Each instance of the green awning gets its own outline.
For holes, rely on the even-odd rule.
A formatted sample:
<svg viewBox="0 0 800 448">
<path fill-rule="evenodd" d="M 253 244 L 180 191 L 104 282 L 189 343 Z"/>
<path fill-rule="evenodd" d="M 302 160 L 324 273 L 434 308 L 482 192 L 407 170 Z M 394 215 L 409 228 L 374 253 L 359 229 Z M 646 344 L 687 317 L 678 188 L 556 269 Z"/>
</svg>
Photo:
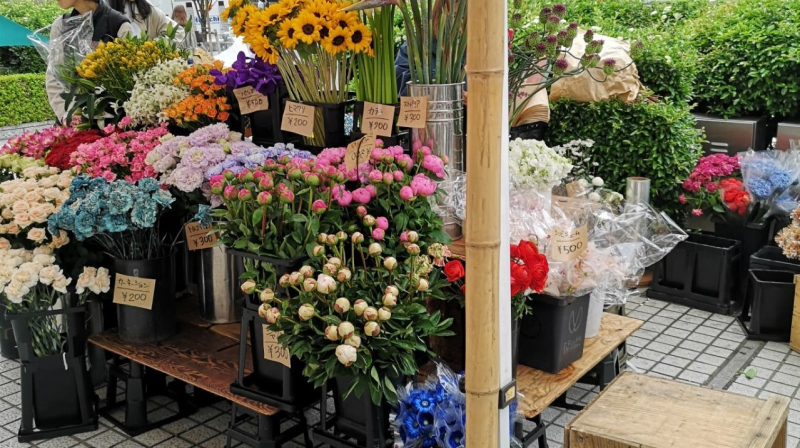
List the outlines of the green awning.
<svg viewBox="0 0 800 448">
<path fill-rule="evenodd" d="M 0 15 L 0 47 L 19 46 L 32 46 L 33 44 L 27 36 L 34 34 L 32 31 Z M 41 36 L 46 43 L 47 37 Z"/>
</svg>

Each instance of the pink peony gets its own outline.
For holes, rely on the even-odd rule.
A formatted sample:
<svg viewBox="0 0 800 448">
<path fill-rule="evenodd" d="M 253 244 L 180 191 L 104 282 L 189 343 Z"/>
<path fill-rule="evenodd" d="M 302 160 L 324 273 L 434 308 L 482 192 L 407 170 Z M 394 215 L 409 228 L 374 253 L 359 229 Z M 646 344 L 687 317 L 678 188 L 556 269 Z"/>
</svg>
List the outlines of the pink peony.
<svg viewBox="0 0 800 448">
<path fill-rule="evenodd" d="M 327 209 L 327 206 L 324 201 L 317 199 L 319 200 L 315 200 L 312 204 L 312 212 L 315 214 L 320 215 L 324 213 Z"/>
<path fill-rule="evenodd" d="M 368 204 L 372 197 L 370 193 L 367 189 L 363 188 L 358 188 L 352 192 L 352 199 L 360 204 Z"/>
<path fill-rule="evenodd" d="M 376 226 L 380 229 L 384 230 L 388 230 L 389 226 L 388 218 L 384 217 L 378 217 L 376 220 Z"/>
<path fill-rule="evenodd" d="M 368 180 L 371 182 L 376 183 L 381 182 L 383 178 L 383 174 L 379 170 L 375 169 L 370 172 L 368 176 Z"/>
<path fill-rule="evenodd" d="M 353 198 L 352 194 L 348 191 L 347 190 L 343 190 L 336 199 L 339 205 L 343 207 L 349 206 L 353 199 Z"/>
<path fill-rule="evenodd" d="M 365 188 L 365 190 L 369 193 L 371 198 L 375 198 L 377 196 L 377 192 L 374 186 L 372 185 L 367 185 Z"/>
<path fill-rule="evenodd" d="M 403 180 L 405 176 L 403 172 L 399 170 L 395 170 L 393 173 L 394 180 L 398 182 L 404 181 Z"/>
<path fill-rule="evenodd" d="M 416 198 L 413 190 L 410 186 L 403 186 L 400 190 L 399 194 L 401 199 L 405 201 L 410 201 L 415 199 Z"/>
<path fill-rule="evenodd" d="M 695 216 L 699 216 L 698 217 L 703 215 L 703 211 L 700 209 L 692 209 L 691 213 Z"/>
<path fill-rule="evenodd" d="M 385 237 L 385 233 L 384 229 L 379 228 L 375 228 L 372 232 L 372 238 L 378 241 L 382 241 Z"/>
<path fill-rule="evenodd" d="M 367 211 L 365 207 L 361 206 L 359 206 L 356 208 L 356 212 L 358 216 L 362 218 L 366 216 L 367 215 Z"/>
<path fill-rule="evenodd" d="M 685 205 L 687 202 L 686 198 L 684 194 L 680 194 L 678 198 L 681 204 Z"/>
</svg>

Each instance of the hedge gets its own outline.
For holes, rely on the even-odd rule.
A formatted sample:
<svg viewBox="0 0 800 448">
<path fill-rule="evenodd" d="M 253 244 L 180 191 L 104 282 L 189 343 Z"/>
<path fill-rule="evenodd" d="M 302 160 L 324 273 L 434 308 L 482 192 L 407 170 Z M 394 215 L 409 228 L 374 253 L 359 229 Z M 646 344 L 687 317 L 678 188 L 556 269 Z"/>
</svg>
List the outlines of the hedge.
<svg viewBox="0 0 800 448">
<path fill-rule="evenodd" d="M 596 174 L 605 180 L 608 187 L 618 191 L 624 191 L 626 179 L 632 176 L 642 176 L 652 179 L 651 204 L 679 220 L 685 212 L 678 199 L 681 181 L 689 175 L 701 153 L 702 133 L 695 128 L 695 120 L 686 106 L 663 103 L 642 102 L 627 104 L 617 100 L 592 103 L 578 103 L 565 98 L 551 103 L 551 118 L 545 138 L 547 145 L 560 145 L 576 139 L 590 139 L 596 142 L 589 151 L 593 160 L 600 161 Z"/>
<path fill-rule="evenodd" d="M 0 126 L 9 126 L 33 122 L 41 122 L 55 119 L 55 116 L 49 104 L 45 88 L 45 74 L 19 74 L 15 75 L 0 76 Z"/>
</svg>

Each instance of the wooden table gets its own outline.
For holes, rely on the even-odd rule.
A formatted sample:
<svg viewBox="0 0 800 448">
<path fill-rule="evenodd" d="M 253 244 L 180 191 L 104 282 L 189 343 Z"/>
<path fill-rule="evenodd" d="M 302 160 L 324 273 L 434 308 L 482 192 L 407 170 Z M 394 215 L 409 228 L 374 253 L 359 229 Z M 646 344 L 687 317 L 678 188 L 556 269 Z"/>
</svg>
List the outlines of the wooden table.
<svg viewBox="0 0 800 448">
<path fill-rule="evenodd" d="M 621 375 L 565 427 L 564 448 L 669 448 L 682 447 L 715 448 L 785 448 L 787 443 L 787 421 L 790 399 L 773 395 L 766 400 L 738 395 L 730 392 L 689 385 L 670 380 L 627 372 Z"/>
<path fill-rule="evenodd" d="M 597 337 L 585 340 L 583 357 L 557 374 L 552 374 L 524 366 L 519 366 L 517 372 L 517 388 L 520 395 L 519 409 L 527 419 L 536 417 L 566 392 L 572 386 L 618 347 L 635 331 L 644 324 L 638 320 L 603 312 L 600 331 Z"/>
</svg>

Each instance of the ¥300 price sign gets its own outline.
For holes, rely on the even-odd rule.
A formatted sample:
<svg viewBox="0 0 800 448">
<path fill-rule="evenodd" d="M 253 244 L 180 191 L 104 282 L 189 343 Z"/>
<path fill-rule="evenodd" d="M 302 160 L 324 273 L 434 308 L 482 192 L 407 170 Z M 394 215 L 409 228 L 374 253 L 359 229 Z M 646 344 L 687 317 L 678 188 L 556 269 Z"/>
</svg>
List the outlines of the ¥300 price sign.
<svg viewBox="0 0 800 448">
<path fill-rule="evenodd" d="M 401 97 L 400 100 L 401 107 L 398 122 L 398 127 L 415 128 L 425 128 L 426 126 L 428 106 L 428 97 Z"/>
<path fill-rule="evenodd" d="M 156 280 L 130 276 L 116 273 L 114 283 L 113 303 L 126 306 L 132 306 L 142 308 L 149 310 L 152 309 Z"/>
<path fill-rule="evenodd" d="M 187 241 L 187 247 L 190 251 L 210 248 L 216 245 L 217 239 L 217 233 L 212 231 L 211 226 L 203 227 L 197 222 L 191 222 L 186 224 L 185 229 L 185 234 Z"/>
</svg>

